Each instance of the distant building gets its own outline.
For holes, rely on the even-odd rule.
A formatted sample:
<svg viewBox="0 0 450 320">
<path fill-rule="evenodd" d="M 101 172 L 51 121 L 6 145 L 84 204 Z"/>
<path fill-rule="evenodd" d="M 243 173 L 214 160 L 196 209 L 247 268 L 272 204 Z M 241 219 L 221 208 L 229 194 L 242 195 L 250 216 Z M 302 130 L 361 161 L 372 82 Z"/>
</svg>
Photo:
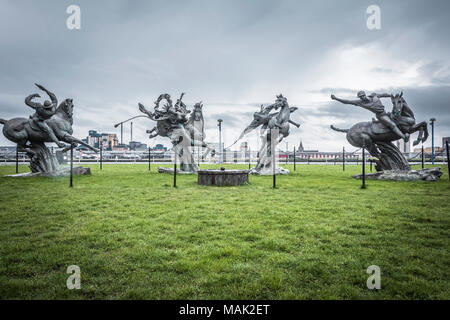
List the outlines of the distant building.
<svg viewBox="0 0 450 320">
<path fill-rule="evenodd" d="M 299 146 L 300 147 L 296 151 L 296 158 L 305 159 L 318 159 L 329 160 L 337 158 L 342 158 L 342 153 L 341 151 L 337 152 L 321 152 L 318 150 L 305 150 L 305 149 L 301 140 Z M 345 158 L 358 158 L 358 154 L 351 152 L 346 152 L 345 156 L 347 157 Z M 293 152 L 289 152 L 286 154 L 290 155 L 293 155 Z"/>
<path fill-rule="evenodd" d="M 113 147 L 112 151 L 128 151 L 129 148 L 128 145 L 124 144 L 118 144 L 114 147 Z"/>
<path fill-rule="evenodd" d="M 104 150 L 110 150 L 108 151 L 114 150 L 114 148 L 118 146 L 118 139 L 116 134 L 115 133 L 111 134 L 107 133 L 99 133 L 95 130 L 89 130 L 87 139 L 83 139 L 83 140 L 92 147 L 99 148 L 101 147 Z"/>
<path fill-rule="evenodd" d="M 434 147 L 435 154 L 440 153 L 446 149 L 439 147 Z M 424 148 L 424 150 L 425 153 L 430 153 L 431 155 L 432 151 L 432 149 L 431 147 L 428 147 Z M 414 153 L 421 153 L 422 151 L 422 149 L 420 148 L 415 148 L 414 151 Z"/>
<path fill-rule="evenodd" d="M 130 146 L 130 150 L 136 151 L 140 151 L 147 150 L 147 144 L 142 143 L 137 141 L 130 141 L 129 148 Z"/>
<path fill-rule="evenodd" d="M 168 149 L 167 147 L 163 147 L 165 146 L 161 144 L 156 144 L 154 148 L 152 148 L 152 151 L 167 151 Z"/>
</svg>

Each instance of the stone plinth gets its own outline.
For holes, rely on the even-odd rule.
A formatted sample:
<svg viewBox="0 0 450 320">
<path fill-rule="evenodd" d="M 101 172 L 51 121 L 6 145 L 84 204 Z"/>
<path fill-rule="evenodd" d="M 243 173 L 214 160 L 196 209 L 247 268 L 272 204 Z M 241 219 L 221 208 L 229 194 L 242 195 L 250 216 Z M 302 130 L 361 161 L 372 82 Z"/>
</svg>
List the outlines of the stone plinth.
<svg viewBox="0 0 450 320">
<path fill-rule="evenodd" d="M 203 185 L 229 186 L 235 186 L 244 184 L 248 183 L 248 176 L 249 170 L 198 170 L 198 184 Z"/>
<path fill-rule="evenodd" d="M 395 170 L 388 170 L 371 173 L 366 174 L 366 179 L 383 180 L 406 181 L 437 181 L 442 176 L 442 172 L 440 167 L 433 168 L 429 168 L 417 170 L 407 170 L 403 171 Z M 353 176 L 354 178 L 361 179 L 362 175 L 361 174 Z"/>
<path fill-rule="evenodd" d="M 30 177 L 38 177 L 42 176 L 51 177 L 60 177 L 69 176 L 70 174 L 70 168 L 65 167 L 67 168 L 61 168 L 55 171 L 44 173 L 46 172 L 36 172 L 34 173 L 30 172 L 18 174 L 8 175 L 5 176 L 9 177 L 21 177 L 25 178 Z M 91 171 L 90 168 L 82 167 L 73 167 L 73 175 L 91 175 Z"/>
</svg>

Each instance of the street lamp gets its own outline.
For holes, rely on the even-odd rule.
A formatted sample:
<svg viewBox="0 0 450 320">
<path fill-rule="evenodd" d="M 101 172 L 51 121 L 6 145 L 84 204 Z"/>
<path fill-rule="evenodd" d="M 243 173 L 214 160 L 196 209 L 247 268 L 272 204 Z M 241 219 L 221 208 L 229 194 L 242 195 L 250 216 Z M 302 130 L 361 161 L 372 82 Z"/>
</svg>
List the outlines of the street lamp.
<svg viewBox="0 0 450 320">
<path fill-rule="evenodd" d="M 148 118 L 149 118 L 148 116 L 144 115 L 137 115 L 139 116 L 135 116 L 124 121 L 118 123 L 114 125 L 114 128 L 117 128 L 120 124 L 121 128 L 121 144 L 123 144 L 123 123 L 125 123 L 134 119 L 143 117 Z"/>
<path fill-rule="evenodd" d="M 436 120 L 435 118 L 431 118 L 430 120 L 430 124 L 432 129 L 432 164 L 434 165 L 435 152 L 434 149 L 434 123 Z"/>
<path fill-rule="evenodd" d="M 222 119 L 218 119 L 219 135 L 219 163 L 222 163 L 222 156 L 223 152 L 222 145 L 222 139 L 221 134 L 222 124 L 223 120 Z"/>
</svg>

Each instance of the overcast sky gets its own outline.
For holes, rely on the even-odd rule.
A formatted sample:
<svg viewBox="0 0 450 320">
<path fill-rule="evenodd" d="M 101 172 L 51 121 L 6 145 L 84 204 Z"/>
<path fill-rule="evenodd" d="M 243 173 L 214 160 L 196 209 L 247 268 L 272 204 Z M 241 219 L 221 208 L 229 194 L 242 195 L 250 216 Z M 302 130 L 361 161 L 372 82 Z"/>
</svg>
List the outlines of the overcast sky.
<svg viewBox="0 0 450 320">
<path fill-rule="evenodd" d="M 449 1 L 343 1 L 216 0 L 194 1 L 115 0 L 103 1 L 0 0 L 0 118 L 8 118 L 31 115 L 32 110 L 23 103 L 26 95 L 37 92 L 34 82 L 41 83 L 56 94 L 60 100 L 70 97 L 75 100 L 74 135 L 84 139 L 89 129 L 120 134 L 120 130 L 113 127 L 114 123 L 139 114 L 138 101 L 152 109 L 154 100 L 162 93 L 170 93 L 175 100 L 183 91 L 188 107 L 202 99 L 206 126 L 207 141 L 217 142 L 218 138 L 217 119 L 222 117 L 226 144 L 231 144 L 262 104 L 272 103 L 279 92 L 287 97 L 290 104 L 300 109 L 291 117 L 302 125 L 299 129 L 292 126 L 288 140 L 290 149 L 302 140 L 306 148 L 333 151 L 340 150 L 344 145 L 349 150 L 356 150 L 345 140 L 345 135 L 328 129 L 330 124 L 345 128 L 359 121 L 370 120 L 373 116 L 369 111 L 331 101 L 330 94 L 354 99 L 358 90 L 394 93 L 403 91 L 405 99 L 415 112 L 417 122 L 436 117 L 436 144 L 440 146 L 442 136 L 450 136 L 450 84 Z M 167 137 L 150 141 L 144 131 L 155 126 L 151 121 L 141 119 L 134 122 L 134 138 L 145 143 L 170 145 Z M 66 9 L 71 3 L 81 7 L 81 30 L 69 30 L 66 26 Z M 381 30 L 368 30 L 366 7 L 376 3 L 381 9 Z M 124 141 L 130 141 L 129 125 L 124 130 Z M 0 134 L 0 145 L 12 145 Z M 385 99 L 386 109 L 392 110 L 390 99 Z M 251 134 L 250 143 L 256 143 L 255 136 Z"/>
</svg>

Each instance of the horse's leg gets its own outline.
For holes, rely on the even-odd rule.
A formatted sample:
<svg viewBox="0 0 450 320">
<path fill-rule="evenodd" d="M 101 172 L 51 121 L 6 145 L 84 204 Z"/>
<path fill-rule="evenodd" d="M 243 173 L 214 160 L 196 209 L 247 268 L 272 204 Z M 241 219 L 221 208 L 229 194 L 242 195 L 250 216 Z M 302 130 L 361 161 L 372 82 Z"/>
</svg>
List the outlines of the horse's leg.
<svg viewBox="0 0 450 320">
<path fill-rule="evenodd" d="M 157 136 L 159 135 L 157 134 L 159 134 L 156 126 L 150 130 L 147 130 L 146 133 L 149 134 L 150 134 L 149 139 L 151 139 Z M 156 132 L 153 134 L 151 133 Z"/>
<path fill-rule="evenodd" d="M 417 139 L 413 142 L 413 146 L 414 146 L 418 145 L 423 138 L 424 128 L 423 130 L 423 125 L 420 125 L 419 128 L 419 133 Z M 414 130 L 413 132 L 417 130 L 417 128 L 413 127 L 412 130 Z"/>
<path fill-rule="evenodd" d="M 413 144 L 414 146 L 421 142 L 423 142 L 422 143 L 426 141 L 429 135 L 428 131 L 427 124 L 424 120 L 423 122 L 417 124 L 411 127 L 409 131 L 411 133 L 415 132 L 419 130 L 419 135 L 417 139 L 415 140 Z"/>
<path fill-rule="evenodd" d="M 26 145 L 26 140 L 25 142 L 21 142 L 17 144 L 17 148 L 19 152 L 26 152 L 31 157 L 35 155 L 36 153 L 30 148 Z"/>
<path fill-rule="evenodd" d="M 82 145 L 95 152 L 98 152 L 99 150 L 80 140 L 74 137 L 68 133 L 64 131 L 60 130 L 57 135 L 59 136 L 57 137 L 61 137 L 61 140 L 72 145 L 73 143 L 77 143 Z"/>
<path fill-rule="evenodd" d="M 422 143 L 424 143 L 427 139 L 429 135 L 428 129 L 427 122 L 424 121 L 422 122 L 423 124 L 424 135 L 422 139 Z"/>
<path fill-rule="evenodd" d="M 202 148 L 206 148 L 206 152 L 201 156 L 204 158 L 211 152 L 211 155 L 214 156 L 215 154 L 215 149 L 209 146 L 206 142 L 202 141 L 201 140 L 201 144 Z"/>
<path fill-rule="evenodd" d="M 74 143 L 73 142 L 70 146 L 66 146 L 64 149 L 63 148 L 61 152 L 64 153 L 68 151 L 77 147 L 78 147 L 78 144 Z"/>
<path fill-rule="evenodd" d="M 361 137 L 362 147 L 366 149 L 370 154 L 373 157 L 379 158 L 380 155 L 376 145 L 370 136 L 364 133 L 362 133 L 360 139 Z"/>
</svg>

